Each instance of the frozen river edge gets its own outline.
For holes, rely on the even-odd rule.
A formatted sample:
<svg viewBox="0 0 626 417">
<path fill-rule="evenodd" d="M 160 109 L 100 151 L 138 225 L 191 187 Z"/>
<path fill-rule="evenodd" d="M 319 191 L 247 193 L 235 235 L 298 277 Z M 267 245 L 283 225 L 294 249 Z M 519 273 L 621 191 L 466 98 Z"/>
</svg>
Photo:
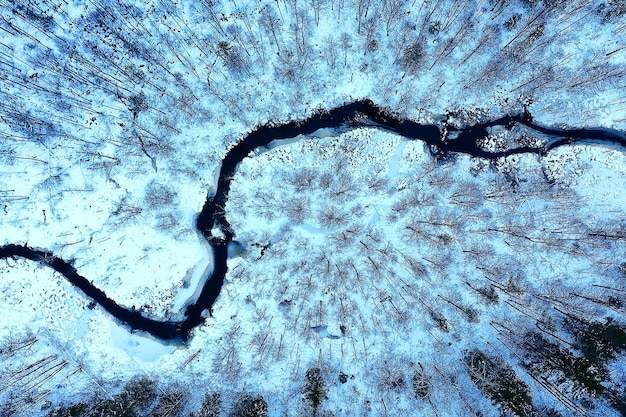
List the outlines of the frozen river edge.
<svg viewBox="0 0 626 417">
<path fill-rule="evenodd" d="M 202 280 L 203 286 L 196 300 L 187 306 L 184 313 L 185 319 L 178 321 L 166 321 L 147 317 L 139 310 L 126 308 L 118 304 L 79 273 L 70 262 L 57 258 L 51 252 L 22 245 L 11 244 L 0 247 L 0 258 L 20 257 L 41 263 L 62 274 L 65 278 L 132 331 L 143 331 L 164 342 L 183 343 L 190 338 L 192 330 L 205 322 L 205 311 L 211 309 L 220 292 L 227 270 L 228 245 L 236 240 L 223 208 L 228 198 L 231 183 L 238 164 L 256 150 L 261 152 L 273 142 L 309 135 L 320 129 L 329 129 L 341 132 L 364 127 L 376 128 L 395 133 L 410 140 L 420 140 L 426 143 L 435 156 L 444 158 L 451 153 L 461 153 L 486 159 L 495 159 L 511 155 L 526 153 L 543 154 L 558 147 L 575 143 L 592 143 L 607 144 L 626 150 L 626 136 L 623 132 L 603 128 L 565 129 L 544 127 L 534 124 L 532 115 L 525 110 L 522 114 L 506 116 L 495 120 L 457 128 L 444 121 L 441 125 L 424 125 L 408 120 L 402 120 L 388 113 L 368 100 L 360 100 L 328 111 L 322 110 L 305 120 L 276 125 L 264 125 L 254 130 L 229 151 L 222 161 L 215 195 L 209 195 L 197 219 L 196 226 L 211 246 L 215 263 L 211 275 Z M 487 151 L 479 145 L 489 134 L 489 129 L 496 127 L 510 128 L 517 124 L 522 125 L 548 138 L 542 146 L 520 146 L 501 151 Z M 213 235 L 216 228 L 220 230 L 219 236 Z"/>
</svg>

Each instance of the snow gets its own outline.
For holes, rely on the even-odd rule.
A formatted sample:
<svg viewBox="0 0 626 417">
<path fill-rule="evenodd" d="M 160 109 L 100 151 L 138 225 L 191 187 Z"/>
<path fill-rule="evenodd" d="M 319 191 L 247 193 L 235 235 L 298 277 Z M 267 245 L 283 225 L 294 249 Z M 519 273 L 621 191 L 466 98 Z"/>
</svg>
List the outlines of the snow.
<svg viewBox="0 0 626 417">
<path fill-rule="evenodd" d="M 625 252 L 623 241 L 585 239 L 587 230 L 614 231 L 622 227 L 626 200 L 626 157 L 622 149 L 595 145 L 563 146 L 543 156 L 522 155 L 489 162 L 458 155 L 447 161 L 434 161 L 424 144 L 370 127 L 341 132 L 326 129 L 275 143 L 243 160 L 236 172 L 225 212 L 242 247 L 230 251 L 229 272 L 213 314 L 185 346 L 167 345 L 144 334 L 130 332 L 52 270 L 26 260 L 0 260 L 0 338 L 32 332 L 39 340 L 18 363 L 55 354 L 70 364 L 43 387 L 54 405 L 91 391 L 110 396 L 107 381 L 125 381 L 138 374 L 159 377 L 162 382 L 193 382 L 199 391 L 189 408 L 196 408 L 205 390 L 221 391 L 229 407 L 242 390 L 265 396 L 271 415 L 296 415 L 302 407 L 302 382 L 307 368 L 320 366 L 331 388 L 322 408 L 340 415 L 468 415 L 467 403 L 486 416 L 500 413 L 474 386 L 460 360 L 465 350 L 477 347 L 504 358 L 530 386 L 537 406 L 548 405 L 570 413 L 526 374 L 493 322 L 532 329 L 534 322 L 525 315 L 560 320 L 553 307 L 569 303 L 598 321 L 609 315 L 623 324 L 623 313 L 572 297 L 568 294 L 606 295 L 593 284 L 622 289 L 619 267 Z M 396 2 L 371 2 L 367 17 L 355 2 L 322 1 L 317 25 L 312 5 L 288 1 L 220 1 L 208 10 L 194 1 L 169 6 L 155 1 L 135 2 L 135 17 L 116 4 L 77 1 L 29 4 L 55 17 L 56 25 L 43 32 L 3 3 L 0 92 L 0 234 L 3 244 L 18 243 L 49 250 L 67 261 L 117 303 L 158 319 L 179 319 L 183 307 L 195 298 L 212 269 L 213 253 L 195 227 L 195 217 L 215 189 L 222 156 L 256 126 L 298 120 L 358 98 L 367 98 L 397 114 L 424 123 L 439 123 L 446 118 L 459 127 L 529 109 L 536 123 L 548 126 L 625 128 L 623 20 L 603 22 L 598 1 L 584 6 L 566 3 L 553 10 L 523 2 L 413 2 L 390 14 Z M 536 144 L 546 139 L 529 129 L 494 129 L 486 147 L 511 146 L 523 135 Z M 434 387 L 429 401 L 415 399 L 409 382 L 420 362 Z M 515 289 L 491 306 L 465 282 L 488 287 L 492 282 Z M 412 42 L 421 42 L 426 56 L 413 67 L 402 66 L 403 53 Z M 259 21 L 261 6 L 271 6 L 279 20 L 276 38 Z M 223 39 L 241 59 L 243 69 L 220 57 L 217 45 Z M 399 391 L 384 384 L 388 369 L 402 373 L 405 384 Z M 610 364 L 614 387 L 624 380 L 622 356 Z M 453 303 L 478 309 L 481 321 L 473 323 Z M 114 29 L 94 26 L 95 12 L 114 22 Z M 143 93 L 147 106 L 133 115 L 129 106 Z M 501 25 L 516 12 L 522 17 L 512 31 Z M 366 48 L 367 28 L 372 28 L 377 47 Z M 446 317 L 448 333 L 437 327 L 436 312 Z M 531 42 L 526 37 L 543 24 L 543 36 Z M 589 415 L 616 414 L 597 404 Z M 338 371 L 355 376 L 343 385 L 337 381 Z M 46 415 L 39 403 L 23 415 Z M 9 371 L 17 365 L 6 357 L 0 368 Z M 552 294 L 556 300 L 540 301 L 532 294 Z M 437 20 L 443 29 L 436 34 L 427 30 Z M 348 49 L 340 46 L 343 34 L 349 36 Z"/>
</svg>

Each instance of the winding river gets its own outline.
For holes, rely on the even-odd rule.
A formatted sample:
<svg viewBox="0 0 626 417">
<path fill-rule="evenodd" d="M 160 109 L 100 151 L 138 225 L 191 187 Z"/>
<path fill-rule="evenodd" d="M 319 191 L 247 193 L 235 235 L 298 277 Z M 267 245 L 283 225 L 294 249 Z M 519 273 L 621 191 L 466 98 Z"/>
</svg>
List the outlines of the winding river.
<svg viewBox="0 0 626 417">
<path fill-rule="evenodd" d="M 372 127 L 395 133 L 408 139 L 425 141 L 436 156 L 443 157 L 451 153 L 461 153 L 476 157 L 494 159 L 515 154 L 528 153 L 543 154 L 549 150 L 576 142 L 595 143 L 610 143 L 626 150 L 626 135 L 622 132 L 604 128 L 582 129 L 564 129 L 543 127 L 534 123 L 532 116 L 528 111 L 460 129 L 447 125 L 443 132 L 438 125 L 425 125 L 391 116 L 368 100 L 361 100 L 327 111 L 321 111 L 305 120 L 276 125 L 264 125 L 253 131 L 227 153 L 222 162 L 215 194 L 209 196 L 197 218 L 196 226 L 212 247 L 214 254 L 214 268 L 211 276 L 206 279 L 202 290 L 195 301 L 186 307 L 183 321 L 162 321 L 146 317 L 138 310 L 122 307 L 93 285 L 68 262 L 56 257 L 50 252 L 15 244 L 10 244 L 0 247 L 0 258 L 20 257 L 38 262 L 55 270 L 119 321 L 134 331 L 144 331 L 165 342 L 183 343 L 188 340 L 193 329 L 206 321 L 202 311 L 211 309 L 221 290 L 227 270 L 227 247 L 236 237 L 221 207 L 225 207 L 234 173 L 238 164 L 254 150 L 266 148 L 274 141 L 290 139 L 300 135 L 309 135 L 319 129 L 326 128 L 342 131 L 364 127 Z M 547 137 L 547 143 L 541 147 L 518 147 L 503 151 L 489 151 L 480 147 L 480 142 L 488 136 L 488 129 L 497 126 L 510 127 L 517 124 L 523 125 Z M 217 227 L 222 232 L 220 236 L 214 236 L 211 231 Z"/>
</svg>

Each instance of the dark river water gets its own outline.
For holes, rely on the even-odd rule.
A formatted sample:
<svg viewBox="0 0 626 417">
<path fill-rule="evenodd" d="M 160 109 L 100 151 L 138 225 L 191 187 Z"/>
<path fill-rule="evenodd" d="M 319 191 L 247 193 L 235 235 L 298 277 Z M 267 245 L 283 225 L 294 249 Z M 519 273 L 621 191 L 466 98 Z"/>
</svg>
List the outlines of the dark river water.
<svg viewBox="0 0 626 417">
<path fill-rule="evenodd" d="M 183 343 L 189 339 L 192 330 L 206 321 L 203 311 L 211 309 L 221 290 L 227 270 L 228 244 L 235 241 L 235 235 L 221 207 L 225 207 L 236 166 L 255 149 L 263 150 L 272 142 L 310 134 L 321 128 L 334 129 L 341 132 L 356 128 L 371 127 L 395 133 L 411 140 L 420 140 L 428 144 L 433 154 L 438 157 L 445 157 L 452 153 L 460 153 L 487 159 L 494 159 L 509 155 L 524 153 L 542 154 L 557 147 L 577 142 L 611 144 L 626 150 L 626 137 L 623 132 L 603 128 L 581 129 L 563 129 L 542 127 L 534 123 L 531 115 L 526 111 L 521 114 L 503 117 L 493 121 L 473 125 L 460 129 L 447 125 L 444 133 L 443 125 L 425 125 L 397 118 L 384 112 L 370 101 L 361 100 L 336 108 L 328 112 L 322 111 L 305 120 L 276 125 L 264 125 L 254 130 L 229 151 L 222 161 L 216 192 L 208 197 L 197 218 L 196 226 L 212 247 L 215 264 L 211 276 L 207 277 L 198 298 L 185 308 L 183 321 L 163 321 L 147 317 L 138 310 L 122 307 L 93 285 L 69 263 L 44 250 L 11 244 L 0 247 L 0 258 L 20 257 L 39 262 L 57 271 L 110 314 L 133 331 L 144 331 L 161 340 L 176 343 Z M 504 151 L 490 152 L 478 146 L 487 135 L 490 128 L 498 126 L 509 128 L 516 125 L 523 125 L 541 134 L 547 141 L 543 147 L 519 147 Z M 218 227 L 223 234 L 214 237 L 211 231 Z"/>
</svg>

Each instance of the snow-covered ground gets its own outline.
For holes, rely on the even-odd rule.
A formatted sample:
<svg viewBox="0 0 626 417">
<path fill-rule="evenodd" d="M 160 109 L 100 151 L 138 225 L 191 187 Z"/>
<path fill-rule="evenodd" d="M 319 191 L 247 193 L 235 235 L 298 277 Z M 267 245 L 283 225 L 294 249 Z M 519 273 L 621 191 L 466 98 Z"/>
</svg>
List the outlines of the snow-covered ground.
<svg viewBox="0 0 626 417">
<path fill-rule="evenodd" d="M 137 374 L 194 387 L 187 408 L 196 409 L 205 391 L 220 392 L 228 409 L 242 391 L 265 397 L 271 415 L 304 415 L 303 383 L 307 369 L 320 368 L 329 388 L 319 410 L 340 415 L 499 415 L 499 411 L 472 381 L 463 358 L 475 347 L 505 361 L 530 388 L 535 408 L 552 407 L 569 416 L 586 403 L 590 393 L 563 375 L 528 372 L 515 337 L 548 322 L 565 347 L 576 343 L 560 326 L 564 312 L 583 312 L 587 320 L 624 322 L 623 306 L 598 304 L 590 299 L 623 298 L 624 240 L 597 236 L 621 234 L 626 200 L 626 157 L 622 149 L 593 145 L 562 146 L 544 156 L 522 155 L 491 162 L 460 155 L 436 162 L 423 145 L 370 127 L 342 133 L 322 131 L 281 144 L 243 160 L 235 175 L 225 212 L 244 251 L 228 261 L 229 272 L 211 318 L 196 330 L 187 346 L 169 346 L 140 334 L 131 334 L 52 270 L 21 258 L 0 261 L 0 338 L 20 338 L 30 331 L 39 341 L 13 355 L 1 353 L 0 401 L 7 403 L 26 388 L 46 394 L 22 406 L 22 415 L 47 415 L 57 404 L 76 402 L 87 395 L 114 396 L 124 382 Z M 161 2 L 2 2 L 0 57 L 0 230 L 1 244 L 17 243 L 50 250 L 67 261 L 117 303 L 155 318 L 177 318 L 212 266 L 211 252 L 195 227 L 195 215 L 214 188 L 222 156 L 257 125 L 297 120 L 355 99 L 367 98 L 401 116 L 425 123 L 449 122 L 462 126 L 529 109 L 537 123 L 552 126 L 626 128 L 624 2 L 484 1 L 465 2 L 343 1 L 184 2 L 175 6 Z M 17 370 L 52 354 L 61 372 L 30 380 Z M 491 146 L 518 134 L 534 144 L 543 140 L 530 129 L 494 129 Z M 625 379 L 623 355 L 607 364 L 611 379 L 605 386 L 618 389 Z M 431 388 L 427 399 L 416 397 L 412 378 L 423 370 Z M 588 415 L 616 415 L 606 400 L 592 400 Z M 538 382 L 545 378 L 573 403 L 568 405 Z M 485 295 L 493 287 L 499 298 L 495 302 Z"/>
</svg>

